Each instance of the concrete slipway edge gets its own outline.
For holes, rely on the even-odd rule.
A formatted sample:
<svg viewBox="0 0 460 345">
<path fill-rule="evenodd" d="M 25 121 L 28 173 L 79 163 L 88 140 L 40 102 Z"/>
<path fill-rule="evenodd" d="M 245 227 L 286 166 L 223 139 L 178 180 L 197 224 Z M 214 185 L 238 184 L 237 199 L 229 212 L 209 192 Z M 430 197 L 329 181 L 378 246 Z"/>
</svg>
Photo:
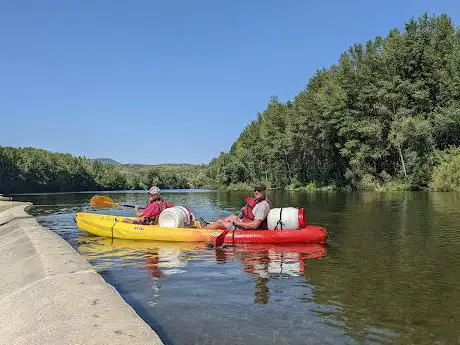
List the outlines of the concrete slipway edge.
<svg viewBox="0 0 460 345">
<path fill-rule="evenodd" d="M 0 321 L 0 344 L 16 345 L 45 344 L 51 345 L 100 344 L 123 345 L 162 344 L 159 337 L 121 297 L 115 289 L 103 280 L 85 259 L 76 252 L 68 243 L 55 233 L 39 225 L 35 219 L 24 211 L 31 204 L 11 201 L 0 195 Z"/>
</svg>

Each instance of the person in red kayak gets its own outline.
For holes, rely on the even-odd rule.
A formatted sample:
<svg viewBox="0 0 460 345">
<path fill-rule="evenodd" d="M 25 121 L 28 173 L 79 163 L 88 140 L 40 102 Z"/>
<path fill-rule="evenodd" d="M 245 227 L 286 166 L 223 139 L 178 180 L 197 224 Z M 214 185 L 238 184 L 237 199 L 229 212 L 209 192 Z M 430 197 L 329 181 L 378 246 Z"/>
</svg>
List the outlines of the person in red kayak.
<svg viewBox="0 0 460 345">
<path fill-rule="evenodd" d="M 166 201 L 161 198 L 161 193 L 160 189 L 156 186 L 152 186 L 148 191 L 147 196 L 149 201 L 146 207 L 142 209 L 137 204 L 135 207 L 135 211 L 138 218 L 134 221 L 125 219 L 124 222 L 147 225 L 150 224 L 155 224 L 158 222 L 158 218 L 161 212 L 167 208 L 173 207 L 175 205 L 173 203 Z"/>
<path fill-rule="evenodd" d="M 266 197 L 266 186 L 263 184 L 255 185 L 253 190 L 254 194 L 254 198 L 247 197 L 245 200 L 247 205 L 241 208 L 240 216 L 234 215 L 230 215 L 226 217 L 210 223 L 205 227 L 208 229 L 224 229 L 233 230 L 240 229 L 244 230 L 267 229 L 267 218 L 270 211 L 270 204 Z"/>
</svg>

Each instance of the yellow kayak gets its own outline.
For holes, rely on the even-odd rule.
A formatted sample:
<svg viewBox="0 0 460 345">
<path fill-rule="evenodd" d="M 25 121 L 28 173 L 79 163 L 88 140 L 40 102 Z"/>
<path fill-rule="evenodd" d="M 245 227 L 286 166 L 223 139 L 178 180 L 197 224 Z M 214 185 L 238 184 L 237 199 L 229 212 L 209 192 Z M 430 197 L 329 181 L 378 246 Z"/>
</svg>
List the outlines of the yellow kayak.
<svg viewBox="0 0 460 345">
<path fill-rule="evenodd" d="M 223 230 L 202 229 L 197 221 L 194 223 L 194 227 L 186 228 L 167 228 L 156 225 L 144 225 L 128 223 L 123 222 L 124 218 L 134 220 L 134 217 L 127 217 L 78 212 L 76 215 L 75 220 L 78 227 L 85 232 L 98 236 L 112 238 L 138 240 L 168 241 L 173 242 L 214 242 L 217 236 L 221 234 Z M 327 238 L 327 230 L 322 227 L 313 225 L 306 225 L 304 229 L 280 230 L 237 230 L 228 232 L 225 238 L 225 243 L 300 243 L 310 242 L 325 243 Z"/>
<path fill-rule="evenodd" d="M 98 236 L 122 239 L 139 240 L 169 241 L 176 242 L 206 242 L 213 241 L 218 235 L 222 233 L 222 230 L 199 229 L 199 222 L 195 222 L 195 227 L 185 228 L 165 228 L 158 225 L 146 225 L 127 223 L 123 222 L 124 219 L 136 220 L 136 217 L 127 217 L 78 212 L 76 215 L 75 220 L 78 227 L 88 233 Z"/>
</svg>

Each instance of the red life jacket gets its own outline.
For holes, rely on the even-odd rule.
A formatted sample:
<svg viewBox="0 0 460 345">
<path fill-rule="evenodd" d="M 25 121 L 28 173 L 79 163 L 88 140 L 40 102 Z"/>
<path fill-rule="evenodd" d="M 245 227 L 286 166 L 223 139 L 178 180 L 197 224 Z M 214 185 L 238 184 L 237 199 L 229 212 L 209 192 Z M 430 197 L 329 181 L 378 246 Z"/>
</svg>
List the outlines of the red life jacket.
<svg viewBox="0 0 460 345">
<path fill-rule="evenodd" d="M 260 202 L 266 200 L 264 199 L 258 199 L 247 197 L 246 199 L 245 197 L 246 205 L 247 206 L 242 207 L 241 210 L 241 214 L 240 218 L 241 218 L 243 223 L 253 221 L 255 217 L 252 211 L 256 204 Z M 267 229 L 268 227 L 267 223 L 267 219 L 264 219 L 259 226 L 258 229 Z"/>
<path fill-rule="evenodd" d="M 157 216 L 153 217 L 144 217 L 142 224 L 156 224 L 158 221 L 159 216 L 161 213 L 163 211 L 168 208 L 175 206 L 173 203 L 160 199 L 158 199 L 149 204 L 156 203 L 159 205 L 159 212 Z"/>
</svg>

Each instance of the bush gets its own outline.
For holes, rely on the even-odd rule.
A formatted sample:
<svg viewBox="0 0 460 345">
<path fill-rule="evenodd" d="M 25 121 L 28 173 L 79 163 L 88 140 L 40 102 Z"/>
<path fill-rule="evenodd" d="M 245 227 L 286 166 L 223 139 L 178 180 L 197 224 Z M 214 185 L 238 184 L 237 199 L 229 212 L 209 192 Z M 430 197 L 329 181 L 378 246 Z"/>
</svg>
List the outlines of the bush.
<svg viewBox="0 0 460 345">
<path fill-rule="evenodd" d="M 412 190 L 411 184 L 407 182 L 404 180 L 395 180 L 384 183 L 380 190 L 383 191 L 408 191 Z"/>
<path fill-rule="evenodd" d="M 432 175 L 432 179 L 430 185 L 430 189 L 434 191 L 460 191 L 460 154 L 457 152 L 453 152 L 443 157 L 442 162 L 434 170 Z"/>
<path fill-rule="evenodd" d="M 304 188 L 304 190 L 308 192 L 323 191 L 335 191 L 338 189 L 336 185 L 335 184 L 327 185 L 320 185 L 315 182 L 309 182 Z"/>
<path fill-rule="evenodd" d="M 291 183 L 285 188 L 288 190 L 297 190 L 302 188 L 302 184 L 297 178 L 293 178 Z"/>
<path fill-rule="evenodd" d="M 375 177 L 369 174 L 364 174 L 362 178 L 359 182 L 357 186 L 357 189 L 363 191 L 375 191 L 381 188 L 381 187 L 379 183 Z"/>
<path fill-rule="evenodd" d="M 237 183 L 232 183 L 225 189 L 232 190 L 242 190 L 247 191 L 245 190 L 251 191 L 253 186 L 247 183 L 241 182 L 235 182 Z"/>
<path fill-rule="evenodd" d="M 308 183 L 305 187 L 305 190 L 309 192 L 317 191 L 318 190 L 318 186 L 317 186 L 316 182 L 312 182 Z"/>
</svg>

